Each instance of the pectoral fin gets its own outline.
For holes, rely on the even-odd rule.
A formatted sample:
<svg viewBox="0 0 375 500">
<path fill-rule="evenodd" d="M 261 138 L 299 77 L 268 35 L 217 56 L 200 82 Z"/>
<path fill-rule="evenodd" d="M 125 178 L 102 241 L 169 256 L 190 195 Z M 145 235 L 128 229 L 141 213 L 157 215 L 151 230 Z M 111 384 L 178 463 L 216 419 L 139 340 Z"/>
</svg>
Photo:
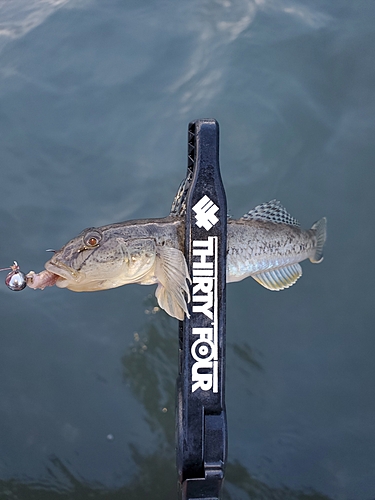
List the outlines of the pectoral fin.
<svg viewBox="0 0 375 500">
<path fill-rule="evenodd" d="M 302 274 L 302 269 L 299 263 L 276 269 L 253 275 L 252 276 L 256 281 L 266 288 L 270 290 L 277 291 L 287 288 L 291 286 L 300 278 Z"/>
<path fill-rule="evenodd" d="M 187 305 L 190 300 L 190 295 L 187 280 L 191 282 L 188 271 L 184 255 L 180 250 L 170 247 L 163 246 L 157 248 L 157 255 L 155 273 L 158 282 L 158 286 L 155 293 L 156 297 L 161 308 L 165 310 L 169 315 L 183 321 L 184 314 L 189 315 Z"/>
</svg>

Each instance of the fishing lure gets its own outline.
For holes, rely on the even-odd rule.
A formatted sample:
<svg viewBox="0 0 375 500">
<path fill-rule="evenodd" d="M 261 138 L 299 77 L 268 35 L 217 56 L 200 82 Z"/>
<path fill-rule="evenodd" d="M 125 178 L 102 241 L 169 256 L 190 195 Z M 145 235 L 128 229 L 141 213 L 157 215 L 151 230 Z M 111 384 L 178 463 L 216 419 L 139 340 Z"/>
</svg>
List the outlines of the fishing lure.
<svg viewBox="0 0 375 500">
<path fill-rule="evenodd" d="M 20 269 L 18 263 L 14 261 L 13 265 L 9 267 L 0 269 L 0 271 L 10 270 L 11 272 L 7 275 L 5 279 L 5 283 L 10 290 L 15 291 L 20 291 L 25 288 L 27 284 L 27 280 L 26 276 Z"/>
</svg>

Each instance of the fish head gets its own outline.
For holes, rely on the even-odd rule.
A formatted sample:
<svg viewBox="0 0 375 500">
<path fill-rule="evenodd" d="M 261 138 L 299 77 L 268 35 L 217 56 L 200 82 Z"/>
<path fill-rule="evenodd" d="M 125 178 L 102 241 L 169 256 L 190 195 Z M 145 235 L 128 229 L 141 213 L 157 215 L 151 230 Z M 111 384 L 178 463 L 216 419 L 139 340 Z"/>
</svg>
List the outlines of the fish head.
<svg viewBox="0 0 375 500">
<path fill-rule="evenodd" d="M 128 238 L 118 230 L 111 228 L 87 228 L 76 237 L 71 240 L 59 250 L 55 252 L 53 256 L 45 265 L 46 270 L 57 275 L 56 286 L 76 291 L 92 291 L 108 289 L 130 283 L 139 283 L 148 279 L 154 265 L 156 253 L 154 240 L 149 238 Z"/>
</svg>

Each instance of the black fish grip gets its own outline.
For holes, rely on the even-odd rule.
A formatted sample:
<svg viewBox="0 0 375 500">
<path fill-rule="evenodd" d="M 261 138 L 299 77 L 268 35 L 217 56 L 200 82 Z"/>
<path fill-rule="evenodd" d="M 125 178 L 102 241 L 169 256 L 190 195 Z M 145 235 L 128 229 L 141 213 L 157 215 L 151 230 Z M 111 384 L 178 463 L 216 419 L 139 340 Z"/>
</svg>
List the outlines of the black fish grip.
<svg viewBox="0 0 375 500">
<path fill-rule="evenodd" d="M 179 189 L 181 197 L 177 195 L 172 210 L 184 215 L 186 224 L 185 243 L 185 255 L 192 283 L 190 287 L 191 300 L 188 306 L 189 314 L 179 325 L 179 374 L 177 382 L 177 417 L 176 428 L 178 474 L 181 500 L 219 500 L 223 482 L 227 452 L 227 430 L 224 392 L 225 376 L 226 271 L 227 235 L 227 210 L 225 193 L 220 173 L 219 158 L 219 126 L 215 119 L 191 121 L 188 130 L 188 163 L 186 179 Z"/>
</svg>

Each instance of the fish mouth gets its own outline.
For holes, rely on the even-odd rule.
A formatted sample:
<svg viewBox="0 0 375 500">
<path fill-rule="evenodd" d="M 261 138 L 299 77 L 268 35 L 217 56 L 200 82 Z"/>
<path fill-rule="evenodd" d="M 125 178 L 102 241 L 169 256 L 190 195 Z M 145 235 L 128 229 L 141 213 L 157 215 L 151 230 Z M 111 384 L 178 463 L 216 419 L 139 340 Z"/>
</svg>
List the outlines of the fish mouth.
<svg viewBox="0 0 375 500">
<path fill-rule="evenodd" d="M 60 287 L 67 287 L 72 281 L 76 283 L 82 280 L 82 273 L 77 271 L 76 270 L 61 262 L 56 262 L 48 261 L 45 265 L 45 269 L 50 272 L 58 276 L 57 280 L 56 285 Z"/>
</svg>

